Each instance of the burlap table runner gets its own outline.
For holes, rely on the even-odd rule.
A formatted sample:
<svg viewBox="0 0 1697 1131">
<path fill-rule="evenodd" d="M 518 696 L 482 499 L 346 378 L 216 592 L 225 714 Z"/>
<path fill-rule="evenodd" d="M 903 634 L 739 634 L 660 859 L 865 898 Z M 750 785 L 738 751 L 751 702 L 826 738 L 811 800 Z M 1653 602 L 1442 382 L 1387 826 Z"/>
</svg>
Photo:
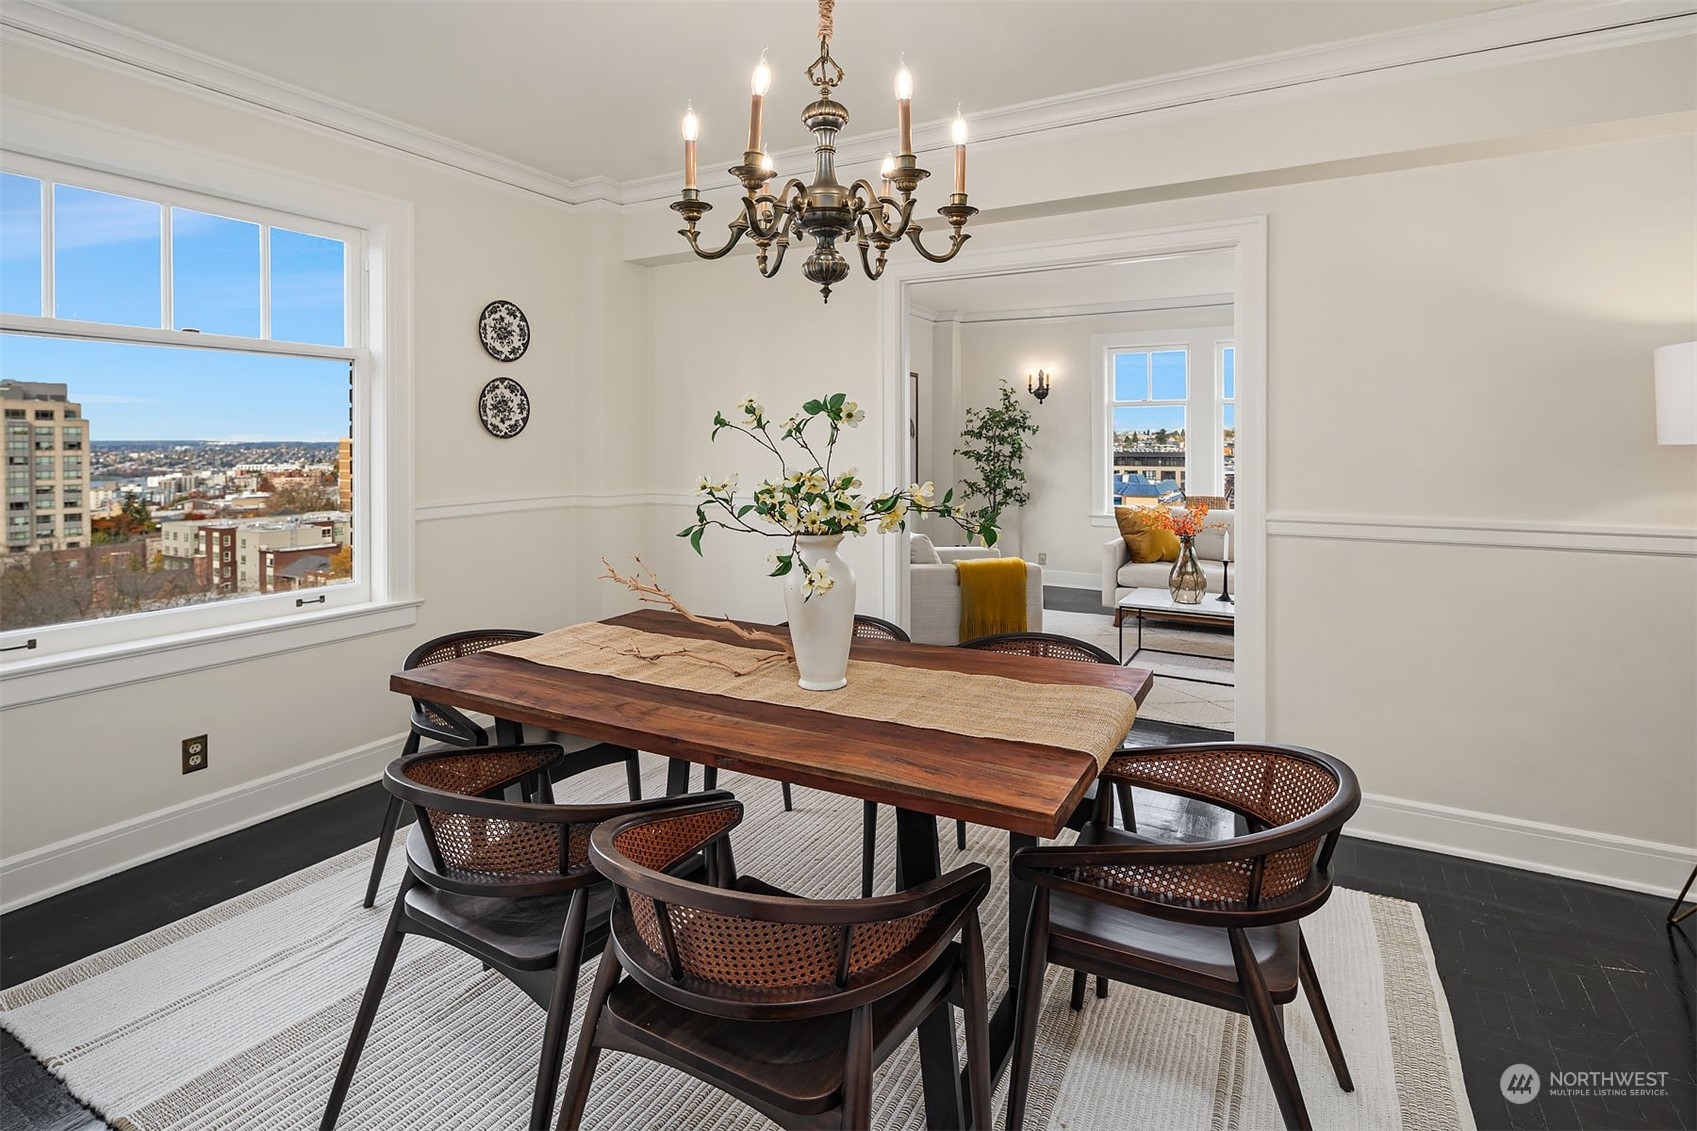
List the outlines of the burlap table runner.
<svg viewBox="0 0 1697 1131">
<path fill-rule="evenodd" d="M 680 638 L 592 621 L 488 650 L 554 667 L 672 688 L 991 739 L 1016 741 L 1080 751 L 1104 765 L 1120 745 L 1136 717 L 1136 701 L 1127 693 L 1107 688 L 1030 683 L 1013 678 L 850 660 L 847 687 L 830 693 L 812 692 L 798 688 L 794 667 L 786 662 L 754 667 L 769 651 L 696 638 Z"/>
</svg>

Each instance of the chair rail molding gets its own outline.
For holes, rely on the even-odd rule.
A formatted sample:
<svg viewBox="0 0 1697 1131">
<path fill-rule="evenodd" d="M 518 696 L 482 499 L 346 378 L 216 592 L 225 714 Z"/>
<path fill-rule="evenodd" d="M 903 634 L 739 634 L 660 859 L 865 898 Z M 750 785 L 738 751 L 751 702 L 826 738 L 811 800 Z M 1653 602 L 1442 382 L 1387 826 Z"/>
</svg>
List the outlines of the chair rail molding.
<svg viewBox="0 0 1697 1131">
<path fill-rule="evenodd" d="M 1372 516 L 1286 512 L 1268 514 L 1265 525 L 1269 537 L 1562 551 L 1680 557 L 1697 556 L 1697 529 L 1646 527 L 1564 521 L 1496 520 L 1395 516 Z"/>
<path fill-rule="evenodd" d="M 661 505 L 673 502 L 675 496 L 636 490 L 593 492 L 485 499 L 447 500 L 418 504 L 413 511 L 418 522 L 429 522 L 516 513 L 562 509 L 608 509 L 634 506 Z"/>
<path fill-rule="evenodd" d="M 1286 97 L 1294 90 L 1310 93 L 1415 79 L 1434 73 L 1454 73 L 1682 36 L 1697 30 L 1697 15 L 1687 0 L 1575 0 L 1569 3 L 1517 5 L 1443 21 L 981 111 L 973 117 L 978 143 L 1106 123 L 1133 116 L 1201 111 L 1226 101 Z M 10 0 L 0 12 L 0 26 L 17 41 L 200 98 L 284 117 L 295 123 L 432 163 L 568 206 L 601 202 L 622 206 L 667 200 L 676 194 L 677 170 L 625 182 L 598 175 L 571 180 L 46 0 Z M 839 152 L 840 163 L 875 162 L 893 144 L 893 131 L 858 135 Z M 940 151 L 950 143 L 946 120 L 916 126 L 916 152 Z M 789 150 L 772 154 L 780 168 L 811 160 L 811 151 Z M 732 186 L 728 178 L 707 178 L 703 191 Z"/>
</svg>

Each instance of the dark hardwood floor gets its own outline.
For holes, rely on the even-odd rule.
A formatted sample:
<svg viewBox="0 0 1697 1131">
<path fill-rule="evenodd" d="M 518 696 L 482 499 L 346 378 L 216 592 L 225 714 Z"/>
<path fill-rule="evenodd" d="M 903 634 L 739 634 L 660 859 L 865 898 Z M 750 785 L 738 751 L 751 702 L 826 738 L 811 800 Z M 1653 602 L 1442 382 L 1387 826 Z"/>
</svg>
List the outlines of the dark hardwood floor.
<svg viewBox="0 0 1697 1131">
<path fill-rule="evenodd" d="M 1697 949 L 1687 931 L 1665 928 L 1666 900 L 1514 869 L 1345 837 L 1334 861 L 1338 884 L 1416 902 L 1421 906 L 1451 1009 L 1472 1108 L 1480 1128 L 1697 1129 Z M 386 799 L 376 783 L 0 917 L 0 985 L 15 985 L 371 840 Z M 7 1033 L 0 1038 L 0 1128 L 10 1131 L 82 1131 L 103 1126 Z M 1519 1062 L 1547 1072 L 1666 1072 L 1666 1095 L 1555 1096 L 1545 1091 L 1525 1106 L 1507 1103 L 1499 1087 L 1504 1070 Z M 1220 832 L 1218 809 L 1138 792 L 1140 826 L 1156 835 L 1193 839 Z M 1229 735 L 1139 719 L 1132 737 L 1146 744 L 1215 740 Z"/>
</svg>

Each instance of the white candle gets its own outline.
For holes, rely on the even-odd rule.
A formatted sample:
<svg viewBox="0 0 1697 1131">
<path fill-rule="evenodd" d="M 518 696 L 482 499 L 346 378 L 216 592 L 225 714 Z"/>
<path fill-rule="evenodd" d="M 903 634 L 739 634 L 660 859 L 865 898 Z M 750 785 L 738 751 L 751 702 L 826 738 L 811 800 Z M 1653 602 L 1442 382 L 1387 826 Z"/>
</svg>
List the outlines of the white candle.
<svg viewBox="0 0 1697 1131">
<path fill-rule="evenodd" d="M 953 125 L 953 138 L 955 150 L 955 193 L 962 195 L 966 193 L 965 182 L 967 125 L 957 108 L 957 116 Z"/>
<path fill-rule="evenodd" d="M 895 81 L 895 90 L 897 101 L 898 129 L 898 149 L 903 155 L 913 154 L 911 104 L 913 83 L 911 74 L 903 63 Z"/>
<path fill-rule="evenodd" d="M 763 53 L 752 75 L 751 84 L 752 98 L 748 145 L 748 151 L 761 151 L 763 147 L 763 108 L 764 98 L 770 87 L 771 74 Z"/>
<path fill-rule="evenodd" d="M 697 140 L 699 133 L 699 123 L 691 105 L 687 111 L 682 123 L 682 133 L 684 141 L 684 189 L 689 190 L 697 188 Z"/>
</svg>

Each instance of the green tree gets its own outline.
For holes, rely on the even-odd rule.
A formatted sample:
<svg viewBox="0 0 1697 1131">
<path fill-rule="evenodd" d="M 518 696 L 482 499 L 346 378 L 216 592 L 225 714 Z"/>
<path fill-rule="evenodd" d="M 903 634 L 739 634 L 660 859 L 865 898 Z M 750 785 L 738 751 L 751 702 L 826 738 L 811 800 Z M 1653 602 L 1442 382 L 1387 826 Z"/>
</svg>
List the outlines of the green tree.
<svg viewBox="0 0 1697 1131">
<path fill-rule="evenodd" d="M 961 437 L 965 444 L 954 453 L 973 462 L 978 477 L 962 480 L 965 498 L 982 501 L 970 514 L 973 519 L 1000 527 L 1000 515 L 1008 507 L 1029 503 L 1026 476 L 1022 466 L 1026 453 L 1025 438 L 1038 433 L 1038 427 L 1010 384 L 1004 381 L 999 391 L 999 403 L 983 409 L 968 408 Z"/>
</svg>

